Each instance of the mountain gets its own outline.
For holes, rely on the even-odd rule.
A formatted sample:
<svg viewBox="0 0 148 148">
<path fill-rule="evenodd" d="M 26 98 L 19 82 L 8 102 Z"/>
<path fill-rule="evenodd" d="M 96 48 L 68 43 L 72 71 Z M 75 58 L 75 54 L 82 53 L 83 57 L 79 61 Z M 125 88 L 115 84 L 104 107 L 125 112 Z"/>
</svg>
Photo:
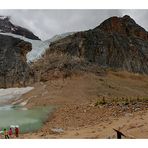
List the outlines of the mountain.
<svg viewBox="0 0 148 148">
<path fill-rule="evenodd" d="M 26 62 L 31 60 L 28 54 L 33 51 L 34 54 L 34 50 L 39 48 L 38 46 L 42 41 L 30 31 L 27 29 L 20 26 L 15 25 L 11 22 L 9 17 L 5 16 L 0 16 L 0 83 L 0 87 L 4 88 L 18 86 L 26 86 L 31 80 L 33 75 L 33 71 L 31 70 L 30 65 Z"/>
<path fill-rule="evenodd" d="M 62 34 L 56 35 L 50 39 L 43 41 L 38 38 L 40 37 L 38 37 L 32 33 L 32 32 L 27 29 L 17 25 L 13 24 L 8 16 L 0 16 L 0 34 L 1 34 L 14 37 L 14 38 L 18 38 L 25 41 L 30 42 L 32 45 L 32 49 L 31 51 L 27 53 L 27 62 L 31 62 L 36 60 L 40 58 L 41 56 L 49 46 L 50 43 L 56 41 L 65 37 L 69 35 L 73 34 L 73 32 L 64 33 Z"/>
<path fill-rule="evenodd" d="M 32 51 L 31 49 L 27 54 L 27 62 L 33 61 L 34 60 L 40 57 L 40 56 L 44 51 L 44 49 L 48 48 L 49 44 L 50 43 L 45 43 L 38 38 L 40 37 L 38 37 L 32 33 L 32 32 L 27 29 L 20 26 L 16 25 L 11 22 L 9 17 L 7 16 L 0 16 L 0 34 L 8 36 L 11 36 L 15 38 L 18 38 L 27 42 L 31 43 L 32 47 Z"/>
<path fill-rule="evenodd" d="M 22 29 L 17 29 L 16 33 L 14 28 L 23 28 L 11 23 L 9 18 L 0 16 L 0 24 L 1 28 L 0 39 L 0 87 L 24 86 L 27 84 L 33 83 L 36 81 L 48 81 L 51 77 L 58 78 L 59 76 L 68 77 L 78 71 L 89 71 L 94 72 L 98 74 L 100 71 L 104 72 L 104 70 L 109 69 L 125 71 L 136 73 L 148 74 L 148 32 L 143 28 L 136 23 L 131 17 L 126 15 L 122 17 L 112 17 L 108 19 L 103 22 L 98 26 L 92 29 L 85 31 L 73 33 L 67 33 L 55 36 L 49 40 L 43 41 L 40 40 L 31 33 L 32 37 L 27 34 L 31 32 L 26 29 L 26 33 L 22 35 Z"/>
<path fill-rule="evenodd" d="M 87 31 L 78 32 L 57 41 L 51 43 L 44 57 L 50 57 L 51 53 L 65 54 L 83 59 L 89 63 L 96 64 L 100 67 L 111 68 L 115 70 L 123 70 L 131 72 L 138 73 L 148 74 L 148 33 L 145 29 L 140 26 L 129 16 L 126 15 L 122 17 L 112 17 L 106 20 L 95 28 Z"/>
<path fill-rule="evenodd" d="M 63 34 L 60 35 L 45 41 L 41 40 L 30 31 L 29 30 L 19 26 L 12 24 L 9 18 L 10 17 L 0 16 L 0 83 L 0 87 L 6 88 L 7 87 L 20 86 L 24 86 L 28 84 L 33 81 L 34 81 L 34 73 L 31 68 L 29 63 L 38 60 L 45 51 L 49 46 L 50 42 L 55 41 L 64 37 L 65 37 L 71 33 L 66 33 L 62 35 Z"/>
<path fill-rule="evenodd" d="M 30 43 L 10 36 L 2 35 L 0 33 L 0 83 L 0 87 L 4 88 L 16 86 L 24 86 L 29 82 L 31 77 L 30 77 L 32 73 L 30 68 L 26 61 L 26 55 L 30 50 L 31 52 L 32 47 Z"/>
<path fill-rule="evenodd" d="M 36 36 L 32 33 L 32 32 L 27 29 L 20 26 L 15 25 L 11 22 L 9 17 L 7 16 L 0 16 L 0 32 L 3 33 L 10 33 L 23 36 L 30 39 L 37 40 L 41 40 Z"/>
</svg>

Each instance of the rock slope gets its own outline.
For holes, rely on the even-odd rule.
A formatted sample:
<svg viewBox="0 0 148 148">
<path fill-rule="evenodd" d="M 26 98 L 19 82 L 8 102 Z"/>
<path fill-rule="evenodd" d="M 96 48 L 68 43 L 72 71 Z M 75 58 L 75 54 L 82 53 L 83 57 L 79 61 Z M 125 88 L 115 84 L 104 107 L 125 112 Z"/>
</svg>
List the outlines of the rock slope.
<svg viewBox="0 0 148 148">
<path fill-rule="evenodd" d="M 131 17 L 126 15 L 127 16 L 119 17 L 112 17 L 106 20 L 97 27 L 91 30 L 76 33 L 67 37 L 57 41 L 50 44 L 47 54 L 54 52 L 60 53 L 64 53 L 82 58 L 89 62 L 97 64 L 99 66 L 115 69 L 124 70 L 131 72 L 148 74 L 148 32 L 143 28 L 138 25 Z"/>
<path fill-rule="evenodd" d="M 32 47 L 30 43 L 10 36 L 0 35 L 0 87 L 4 88 L 8 87 L 19 86 L 25 86 L 25 85 L 29 80 L 32 72 L 31 71 L 28 64 L 27 65 L 26 55 L 30 50 L 31 52 Z"/>
</svg>

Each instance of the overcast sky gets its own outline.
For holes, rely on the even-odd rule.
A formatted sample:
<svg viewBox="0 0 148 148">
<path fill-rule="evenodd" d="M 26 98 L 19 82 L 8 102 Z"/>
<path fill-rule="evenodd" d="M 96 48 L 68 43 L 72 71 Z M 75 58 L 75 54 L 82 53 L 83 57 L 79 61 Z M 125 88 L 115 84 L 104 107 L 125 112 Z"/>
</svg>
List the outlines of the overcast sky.
<svg viewBox="0 0 148 148">
<path fill-rule="evenodd" d="M 148 30 L 148 10 L 133 10 L 135 9 L 127 10 L 98 10 L 61 10 L 57 9 L 59 10 L 0 10 L 0 15 L 7 15 L 11 16 L 11 19 L 13 23 L 19 25 L 28 29 L 32 31 L 35 35 L 39 36 L 42 40 L 45 40 L 50 38 L 55 35 L 67 32 L 71 32 L 76 31 L 91 29 L 97 26 L 103 21 L 108 18 L 112 16 L 117 16 L 130 15 L 136 22 L 147 30 Z"/>
</svg>

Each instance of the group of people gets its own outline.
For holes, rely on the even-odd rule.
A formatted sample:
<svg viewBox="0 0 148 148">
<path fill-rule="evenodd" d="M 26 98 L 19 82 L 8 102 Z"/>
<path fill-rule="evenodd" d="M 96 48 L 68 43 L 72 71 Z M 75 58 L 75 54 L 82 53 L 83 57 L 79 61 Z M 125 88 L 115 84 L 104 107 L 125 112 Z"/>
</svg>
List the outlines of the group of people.
<svg viewBox="0 0 148 148">
<path fill-rule="evenodd" d="M 12 138 L 13 136 L 14 135 L 17 139 L 19 136 L 19 127 L 15 126 L 17 127 L 14 127 L 14 131 L 12 127 L 11 126 L 9 130 L 8 131 L 5 127 L 4 129 L 0 131 L 1 134 L 4 135 L 5 140 L 6 139 Z"/>
</svg>

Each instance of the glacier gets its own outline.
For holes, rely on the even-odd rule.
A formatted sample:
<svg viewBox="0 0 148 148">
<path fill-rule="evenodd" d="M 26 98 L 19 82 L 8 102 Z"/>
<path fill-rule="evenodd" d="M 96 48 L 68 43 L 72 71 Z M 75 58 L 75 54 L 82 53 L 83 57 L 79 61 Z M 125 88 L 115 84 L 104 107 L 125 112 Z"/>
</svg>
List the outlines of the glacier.
<svg viewBox="0 0 148 148">
<path fill-rule="evenodd" d="M 49 46 L 50 42 L 46 41 L 36 40 L 29 39 L 25 37 L 18 35 L 17 35 L 10 33 L 0 33 L 0 34 L 15 37 L 13 38 L 18 38 L 27 42 L 30 42 L 32 45 L 32 49 L 31 51 L 27 53 L 27 62 L 33 61 L 39 58 L 40 58 L 40 57 Z"/>
<path fill-rule="evenodd" d="M 35 40 L 29 39 L 23 36 L 10 33 L 4 33 L 0 32 L 0 34 L 15 37 L 13 38 L 18 38 L 27 42 L 31 43 L 32 45 L 32 49 L 31 51 L 27 53 L 27 61 L 28 63 L 36 60 L 40 58 L 49 47 L 50 43 L 56 41 L 65 37 L 73 34 L 75 32 L 70 32 L 57 35 L 54 36 L 50 39 L 44 41 L 40 40 Z"/>
</svg>

